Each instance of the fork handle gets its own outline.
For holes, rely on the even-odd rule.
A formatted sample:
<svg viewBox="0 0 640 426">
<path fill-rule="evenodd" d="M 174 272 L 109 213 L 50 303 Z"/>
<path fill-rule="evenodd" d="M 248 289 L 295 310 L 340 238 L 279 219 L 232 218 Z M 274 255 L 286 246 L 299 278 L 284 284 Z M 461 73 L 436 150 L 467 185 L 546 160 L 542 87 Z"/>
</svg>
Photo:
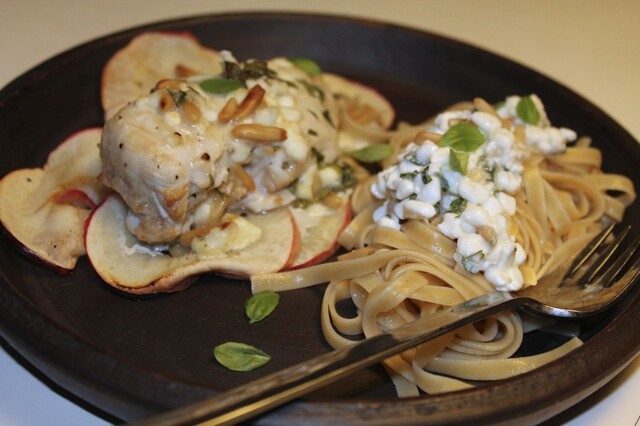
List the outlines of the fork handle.
<svg viewBox="0 0 640 426">
<path fill-rule="evenodd" d="M 233 424 L 259 414 L 326 385 L 354 372 L 379 362 L 393 355 L 443 335 L 456 329 L 506 309 L 520 306 L 524 300 L 506 292 L 491 292 L 447 309 L 423 317 L 383 334 L 368 338 L 346 348 L 332 351 L 271 374 L 260 379 L 232 389 L 206 400 L 173 410 L 135 423 L 137 425 L 173 425 L 192 424 L 207 421 L 207 425 Z"/>
</svg>

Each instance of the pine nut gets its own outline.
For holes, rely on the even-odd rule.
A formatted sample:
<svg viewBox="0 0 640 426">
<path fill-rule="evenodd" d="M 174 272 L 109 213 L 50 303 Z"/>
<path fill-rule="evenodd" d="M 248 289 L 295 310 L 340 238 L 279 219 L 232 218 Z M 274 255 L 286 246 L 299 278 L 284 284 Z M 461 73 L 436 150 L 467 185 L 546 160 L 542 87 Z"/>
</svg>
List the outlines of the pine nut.
<svg viewBox="0 0 640 426">
<path fill-rule="evenodd" d="M 232 97 L 227 102 L 223 107 L 218 114 L 218 122 L 225 124 L 229 122 L 233 119 L 235 113 L 238 105 L 236 99 Z"/>
<path fill-rule="evenodd" d="M 196 123 L 200 120 L 201 116 L 201 111 L 197 105 L 195 105 L 192 101 L 187 100 L 182 103 L 181 110 L 182 108 L 182 114 L 185 120 L 191 124 Z"/>
<path fill-rule="evenodd" d="M 285 129 L 273 126 L 266 126 L 258 124 L 241 124 L 234 127 L 231 131 L 232 135 L 237 138 L 257 142 L 275 142 L 287 140 L 287 133 Z"/>
<path fill-rule="evenodd" d="M 249 91 L 245 97 L 236 110 L 232 120 L 240 121 L 254 113 L 262 101 L 265 93 L 265 90 L 259 85 L 254 85 Z"/>
</svg>

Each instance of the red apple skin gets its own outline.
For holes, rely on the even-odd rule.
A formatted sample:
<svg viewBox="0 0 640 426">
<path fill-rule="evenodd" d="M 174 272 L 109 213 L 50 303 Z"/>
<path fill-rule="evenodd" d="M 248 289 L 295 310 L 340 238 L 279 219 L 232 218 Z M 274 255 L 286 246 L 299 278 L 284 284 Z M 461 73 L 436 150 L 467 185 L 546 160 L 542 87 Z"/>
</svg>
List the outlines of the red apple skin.
<svg viewBox="0 0 640 426">
<path fill-rule="evenodd" d="M 296 270 L 311 266 L 322 262 L 331 257 L 340 247 L 337 241 L 337 238 L 344 229 L 350 222 L 352 213 L 351 211 L 349 198 L 342 207 L 343 212 L 341 221 L 332 222 L 335 228 L 334 237 L 331 239 L 326 239 L 326 243 L 323 248 L 311 257 L 307 259 L 304 259 L 298 263 L 289 266 L 286 270 Z M 304 240 L 300 243 L 304 245 Z"/>
<path fill-rule="evenodd" d="M 62 204 L 66 204 L 85 209 L 90 210 L 94 210 L 97 206 L 95 202 L 83 191 L 79 189 L 72 189 L 63 192 L 59 194 L 54 197 L 54 202 Z"/>
</svg>

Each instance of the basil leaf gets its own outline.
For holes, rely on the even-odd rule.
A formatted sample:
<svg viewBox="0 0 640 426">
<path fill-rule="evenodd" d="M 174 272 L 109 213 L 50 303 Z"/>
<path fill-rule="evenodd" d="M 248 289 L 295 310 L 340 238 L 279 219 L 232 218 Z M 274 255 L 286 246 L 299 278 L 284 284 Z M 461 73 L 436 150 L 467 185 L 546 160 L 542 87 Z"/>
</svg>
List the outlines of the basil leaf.
<svg viewBox="0 0 640 426">
<path fill-rule="evenodd" d="M 516 106 L 516 113 L 518 117 L 524 122 L 531 125 L 537 125 L 540 120 L 540 113 L 537 108 L 535 104 L 530 96 L 522 97 Z"/>
<path fill-rule="evenodd" d="M 358 150 L 346 153 L 351 157 L 361 162 L 366 163 L 372 163 L 376 162 L 381 161 L 393 155 L 393 149 L 390 145 L 386 144 L 374 144 Z"/>
<path fill-rule="evenodd" d="M 232 79 L 214 78 L 212 79 L 208 79 L 201 82 L 200 81 L 200 85 L 204 91 L 214 94 L 223 94 L 234 91 L 244 86 L 244 83 L 240 80 Z"/>
<path fill-rule="evenodd" d="M 303 71 L 312 76 L 321 75 L 322 71 L 320 67 L 316 62 L 311 59 L 303 57 L 294 57 L 292 58 L 288 58 L 290 62 Z"/>
<path fill-rule="evenodd" d="M 481 132 L 476 126 L 463 122 L 461 122 L 449 128 L 438 141 L 438 145 L 442 147 L 449 147 L 457 151 L 470 153 L 474 151 L 480 147 L 485 141 L 484 135 Z"/>
<path fill-rule="evenodd" d="M 469 157 L 469 153 L 465 152 L 459 152 L 452 149 L 451 148 L 449 158 L 449 167 L 453 170 L 458 172 L 463 175 L 465 175 L 467 170 L 468 163 Z"/>
<path fill-rule="evenodd" d="M 262 291 L 255 294 L 245 302 L 245 311 L 250 323 L 259 322 L 271 314 L 277 306 L 279 302 L 279 294 L 270 290 Z"/>
<path fill-rule="evenodd" d="M 250 371 L 266 364 L 270 360 L 270 356 L 264 352 L 252 346 L 246 344 L 235 342 L 227 342 L 214 347 L 214 356 L 218 362 L 228 369 L 235 371 Z"/>
</svg>

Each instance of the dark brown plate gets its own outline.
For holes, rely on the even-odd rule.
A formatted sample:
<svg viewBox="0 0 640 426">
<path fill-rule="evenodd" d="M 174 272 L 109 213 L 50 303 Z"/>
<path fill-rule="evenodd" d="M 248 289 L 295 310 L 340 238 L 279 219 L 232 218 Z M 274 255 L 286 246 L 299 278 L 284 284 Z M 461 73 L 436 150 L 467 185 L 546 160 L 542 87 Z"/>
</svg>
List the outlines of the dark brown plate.
<svg viewBox="0 0 640 426">
<path fill-rule="evenodd" d="M 323 287 L 284 293 L 278 310 L 264 322 L 250 325 L 243 316 L 243 302 L 250 296 L 249 284 L 208 275 L 200 278 L 192 288 L 178 294 L 138 299 L 115 293 L 100 280 L 84 258 L 68 277 L 50 272 L 23 255 L 6 235 L 0 239 L 0 332 L 4 339 L 54 383 L 116 417 L 128 420 L 200 399 L 329 350 L 320 329 L 318 316 Z M 390 98 L 402 120 L 418 122 L 454 102 L 480 96 L 494 102 L 509 94 L 537 93 L 543 99 L 553 122 L 591 136 L 605 154 L 604 169 L 632 176 L 639 188 L 640 145 L 606 114 L 573 92 L 546 77 L 496 55 L 456 41 L 394 25 L 336 17 L 289 14 L 234 14 L 190 18 L 133 29 L 87 43 L 53 58 L 15 80 L 0 92 L 0 176 L 16 168 L 42 166 L 50 149 L 75 131 L 103 123 L 99 99 L 100 72 L 107 59 L 133 36 L 147 30 L 191 31 L 208 47 L 233 50 L 239 58 L 268 58 L 276 55 L 313 57 L 326 69 L 373 85 Z M 580 324 L 586 344 L 554 363 L 522 376 L 455 393 L 397 400 L 381 368 L 373 368 L 260 418 L 259 424 L 297 424 L 302 421 L 322 423 L 431 424 L 514 421 L 539 422 L 571 406 L 603 385 L 622 369 L 640 349 L 640 294 L 637 290 L 608 314 Z M 212 360 L 212 347 L 230 339 L 256 345 L 273 356 L 270 364 L 253 372 L 234 374 Z M 557 345 L 561 339 L 551 334 L 536 333 L 528 337 L 521 353 L 540 351 Z M 638 202 L 627 213 L 628 222 L 640 214 Z"/>
</svg>

